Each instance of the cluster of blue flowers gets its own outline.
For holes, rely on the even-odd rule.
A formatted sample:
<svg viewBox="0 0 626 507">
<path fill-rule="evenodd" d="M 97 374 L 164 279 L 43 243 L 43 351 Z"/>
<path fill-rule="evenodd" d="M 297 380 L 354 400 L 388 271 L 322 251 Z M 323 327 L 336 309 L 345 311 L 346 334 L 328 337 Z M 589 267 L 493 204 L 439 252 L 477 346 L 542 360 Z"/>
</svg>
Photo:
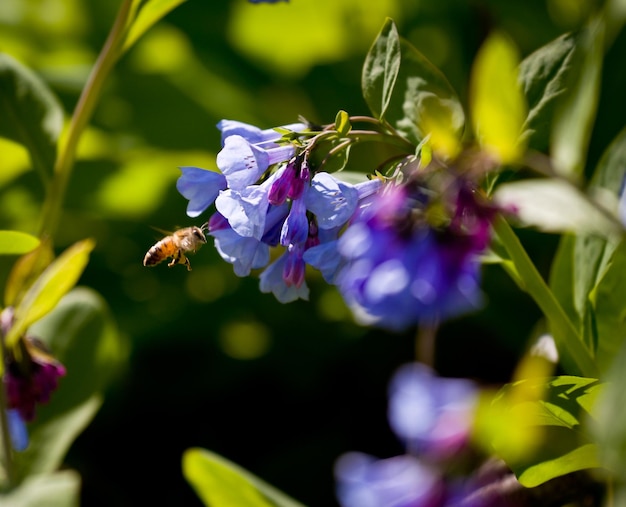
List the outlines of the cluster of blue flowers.
<svg viewBox="0 0 626 507">
<path fill-rule="evenodd" d="M 461 177 L 435 177 L 420 167 L 415 154 L 407 154 L 403 163 L 404 177 L 385 178 L 381 174 L 353 185 L 310 165 L 317 132 L 303 122 L 265 130 L 233 120 L 223 120 L 217 125 L 221 132 L 222 148 L 217 157 L 218 172 L 192 167 L 182 167 L 176 188 L 188 200 L 187 215 L 197 217 L 214 204 L 217 211 L 207 220 L 207 228 L 221 257 L 232 265 L 237 276 L 246 276 L 256 269 L 263 269 L 260 278 L 261 292 L 272 293 L 282 303 L 308 298 L 309 290 L 304 276 L 307 265 L 319 270 L 327 282 L 336 285 L 359 321 L 392 329 L 403 329 L 423 319 L 447 318 L 476 307 L 480 302 L 478 255 L 487 247 L 493 210 L 481 201 L 472 182 Z M 270 251 L 274 247 L 282 247 L 282 254 L 273 260 Z"/>
<path fill-rule="evenodd" d="M 342 507 L 375 507 L 386 506 L 409 507 L 445 507 L 455 505 L 459 498 L 466 496 L 468 487 L 459 480 L 450 480 L 445 473 L 446 462 L 458 457 L 467 446 L 477 399 L 477 387 L 468 380 L 437 377 L 428 367 L 418 363 L 404 365 L 398 370 L 390 383 L 388 418 L 391 427 L 407 448 L 407 454 L 380 460 L 370 455 L 358 452 L 347 452 L 336 461 L 335 474 L 337 482 L 337 497 Z"/>
</svg>

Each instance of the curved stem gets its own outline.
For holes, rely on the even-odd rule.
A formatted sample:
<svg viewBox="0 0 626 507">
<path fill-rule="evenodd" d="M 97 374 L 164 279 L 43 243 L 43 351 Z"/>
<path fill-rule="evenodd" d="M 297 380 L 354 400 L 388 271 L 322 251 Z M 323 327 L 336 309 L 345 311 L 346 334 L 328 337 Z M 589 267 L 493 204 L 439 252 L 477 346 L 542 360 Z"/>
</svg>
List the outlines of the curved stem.
<svg viewBox="0 0 626 507">
<path fill-rule="evenodd" d="M 78 101 L 67 131 L 61 143 L 54 169 L 53 179 L 44 203 L 40 228 L 40 236 L 54 236 L 58 224 L 65 195 L 75 159 L 76 151 L 80 137 L 91 117 L 106 78 L 120 54 L 131 10 L 132 0 L 124 0 L 112 28 Z"/>
<path fill-rule="evenodd" d="M 591 354 L 563 309 L 527 254 L 521 243 L 503 216 L 498 215 L 494 223 L 494 229 L 509 255 L 516 269 L 517 277 L 513 277 L 517 284 L 531 296 L 542 311 L 548 322 L 565 368 L 570 374 L 577 374 L 592 378 L 598 378 L 598 369 Z"/>
</svg>

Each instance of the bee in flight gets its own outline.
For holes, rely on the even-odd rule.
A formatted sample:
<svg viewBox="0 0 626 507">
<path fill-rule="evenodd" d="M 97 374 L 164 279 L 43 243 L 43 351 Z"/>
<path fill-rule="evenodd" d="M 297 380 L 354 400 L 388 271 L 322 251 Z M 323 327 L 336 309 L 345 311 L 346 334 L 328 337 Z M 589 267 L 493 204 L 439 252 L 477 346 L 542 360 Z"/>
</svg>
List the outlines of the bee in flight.
<svg viewBox="0 0 626 507">
<path fill-rule="evenodd" d="M 191 271 L 190 261 L 185 255 L 189 253 L 195 253 L 201 246 L 207 242 L 204 232 L 208 224 L 205 224 L 201 227 L 194 226 L 180 229 L 165 237 L 152 246 L 145 255 L 143 262 L 143 266 L 153 266 L 172 256 L 172 260 L 168 264 L 169 267 L 179 264 L 185 264 L 188 271 Z"/>
</svg>

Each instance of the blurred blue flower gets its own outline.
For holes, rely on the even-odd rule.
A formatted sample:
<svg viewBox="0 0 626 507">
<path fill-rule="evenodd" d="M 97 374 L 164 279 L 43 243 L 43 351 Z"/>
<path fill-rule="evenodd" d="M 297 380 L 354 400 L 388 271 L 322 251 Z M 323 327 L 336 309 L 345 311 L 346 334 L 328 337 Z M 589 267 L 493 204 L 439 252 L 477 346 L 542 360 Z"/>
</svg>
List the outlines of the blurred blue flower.
<svg viewBox="0 0 626 507">
<path fill-rule="evenodd" d="M 11 441 L 11 445 L 14 450 L 20 452 L 25 450 L 28 446 L 29 440 L 28 433 L 25 422 L 21 416 L 19 410 L 15 409 L 9 409 L 6 411 L 9 434 Z"/>
<path fill-rule="evenodd" d="M 390 383 L 388 415 L 390 425 L 395 434 L 402 440 L 410 451 L 427 454 L 432 458 L 444 459 L 455 454 L 467 444 L 473 422 L 474 410 L 477 402 L 478 390 L 474 383 L 465 379 L 443 378 L 438 376 L 427 366 L 417 363 L 403 365 L 395 374 Z"/>
<path fill-rule="evenodd" d="M 359 322 L 373 324 L 396 330 L 403 329 L 424 319 L 448 318 L 478 307 L 481 301 L 478 254 L 488 245 L 491 214 L 484 212 L 477 203 L 459 190 L 451 196 L 453 203 L 443 203 L 453 209 L 446 225 L 435 227 L 428 222 L 428 194 L 422 189 L 410 189 L 404 186 L 388 185 L 385 189 L 372 197 L 367 207 L 361 208 L 349 227 L 339 240 L 338 249 L 346 261 L 337 276 L 338 287 Z"/>
<path fill-rule="evenodd" d="M 207 209 L 214 202 L 220 191 L 226 189 L 226 179 L 223 174 L 195 167 L 180 167 L 182 174 L 178 179 L 176 185 L 177 190 L 189 201 L 187 208 L 187 215 L 191 217 L 197 217 Z"/>
<path fill-rule="evenodd" d="M 351 452 L 343 455 L 337 460 L 334 470 L 337 486 L 336 492 L 341 507 L 436 507 L 442 504 L 443 493 L 443 484 L 438 472 L 428 467 L 413 456 L 405 455 L 380 460 L 363 453 Z"/>
</svg>

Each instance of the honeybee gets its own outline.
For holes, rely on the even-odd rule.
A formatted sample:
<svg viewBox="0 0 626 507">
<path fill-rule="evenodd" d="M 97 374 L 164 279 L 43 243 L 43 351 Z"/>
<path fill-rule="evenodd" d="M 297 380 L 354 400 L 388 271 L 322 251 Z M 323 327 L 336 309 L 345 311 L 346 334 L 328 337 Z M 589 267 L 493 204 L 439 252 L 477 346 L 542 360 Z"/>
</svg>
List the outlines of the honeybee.
<svg viewBox="0 0 626 507">
<path fill-rule="evenodd" d="M 168 263 L 169 267 L 179 264 L 185 264 L 188 271 L 191 271 L 190 261 L 185 255 L 189 253 L 195 253 L 201 246 L 207 242 L 204 230 L 207 224 L 200 227 L 194 226 L 180 229 L 165 237 L 152 246 L 145 255 L 143 262 L 143 266 L 153 266 L 172 256 L 172 261 Z"/>
</svg>

